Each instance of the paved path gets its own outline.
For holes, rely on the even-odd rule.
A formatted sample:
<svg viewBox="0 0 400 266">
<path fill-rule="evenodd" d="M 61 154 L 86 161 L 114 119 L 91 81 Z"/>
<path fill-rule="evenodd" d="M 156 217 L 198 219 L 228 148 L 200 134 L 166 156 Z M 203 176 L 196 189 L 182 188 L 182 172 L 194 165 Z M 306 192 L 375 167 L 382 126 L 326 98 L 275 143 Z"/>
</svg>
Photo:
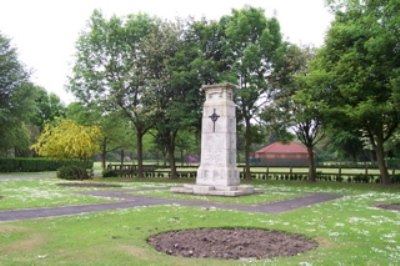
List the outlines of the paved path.
<svg viewBox="0 0 400 266">
<path fill-rule="evenodd" d="M 289 211 L 303 207 L 343 197 L 345 195 L 318 193 L 309 194 L 303 197 L 265 204 L 255 205 L 241 205 L 221 203 L 186 200 L 155 198 L 142 196 L 138 196 L 127 194 L 127 192 L 139 191 L 137 190 L 120 190 L 116 191 L 102 191 L 78 192 L 81 194 L 103 197 L 121 198 L 121 202 L 103 203 L 74 206 L 52 207 L 46 208 L 24 209 L 5 211 L 0 211 L 0 222 L 50 217 L 57 216 L 72 215 L 93 212 L 136 207 L 143 206 L 149 206 L 171 204 L 178 204 L 182 206 L 197 206 L 197 207 L 226 209 L 270 214 L 274 214 Z M 167 188 L 155 188 L 158 189 L 169 189 Z"/>
</svg>

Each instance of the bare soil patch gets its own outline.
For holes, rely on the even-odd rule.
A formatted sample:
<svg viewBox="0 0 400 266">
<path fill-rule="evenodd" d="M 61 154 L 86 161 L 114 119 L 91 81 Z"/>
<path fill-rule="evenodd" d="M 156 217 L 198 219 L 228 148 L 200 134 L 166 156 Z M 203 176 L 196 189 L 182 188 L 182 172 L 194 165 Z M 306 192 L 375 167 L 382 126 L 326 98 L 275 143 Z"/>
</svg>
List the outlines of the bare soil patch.
<svg viewBox="0 0 400 266">
<path fill-rule="evenodd" d="M 73 187 L 107 187 L 123 187 L 120 185 L 109 184 L 91 183 L 59 183 L 56 185 L 60 186 Z"/>
<path fill-rule="evenodd" d="M 384 209 L 389 210 L 399 211 L 400 213 L 400 204 L 379 204 L 381 205 L 377 205 L 376 207 Z"/>
<path fill-rule="evenodd" d="M 287 256 L 294 256 L 300 253 L 316 249 L 319 246 L 317 242 L 300 235 L 286 233 L 274 230 L 235 228 L 236 229 L 199 229 L 162 233 L 148 238 L 147 242 L 157 250 L 174 256 L 198 258 L 239 259 L 258 259 Z"/>
</svg>

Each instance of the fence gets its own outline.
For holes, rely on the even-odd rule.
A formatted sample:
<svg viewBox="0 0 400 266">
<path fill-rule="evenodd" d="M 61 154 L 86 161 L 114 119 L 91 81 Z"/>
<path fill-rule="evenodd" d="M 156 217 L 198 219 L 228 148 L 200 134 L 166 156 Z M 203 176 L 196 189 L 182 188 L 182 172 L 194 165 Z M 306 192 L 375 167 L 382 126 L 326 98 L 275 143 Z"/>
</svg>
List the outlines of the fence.
<svg viewBox="0 0 400 266">
<path fill-rule="evenodd" d="M 322 168 L 317 168 L 317 180 L 344 182 L 376 182 L 376 183 L 380 182 L 380 175 L 376 168 L 360 168 L 355 170 L 352 168 L 350 172 L 348 168 L 344 168 L 340 167 L 336 168 Z M 252 169 L 251 176 L 253 180 L 308 180 L 308 169 L 303 167 L 253 167 L 250 168 Z M 151 178 L 171 178 L 171 171 L 167 168 L 154 165 L 143 165 L 143 176 Z M 137 177 L 137 165 L 108 165 L 109 170 L 115 171 L 114 176 Z M 196 178 L 197 174 L 197 167 L 177 166 L 177 178 Z M 396 175 L 396 170 L 394 167 L 391 171 L 392 181 L 395 183 L 400 183 L 400 175 Z M 244 166 L 238 166 L 240 173 L 240 178 L 244 180 L 245 174 Z"/>
</svg>

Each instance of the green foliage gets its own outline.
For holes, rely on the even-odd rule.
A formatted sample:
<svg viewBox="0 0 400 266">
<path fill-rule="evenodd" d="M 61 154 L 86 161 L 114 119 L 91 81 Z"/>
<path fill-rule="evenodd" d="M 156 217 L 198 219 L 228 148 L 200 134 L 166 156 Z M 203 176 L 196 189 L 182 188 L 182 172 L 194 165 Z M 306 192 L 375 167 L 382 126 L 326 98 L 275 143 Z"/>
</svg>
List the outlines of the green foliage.
<svg viewBox="0 0 400 266">
<path fill-rule="evenodd" d="M 36 144 L 32 145 L 31 149 L 35 150 L 39 155 L 52 158 L 63 159 L 77 159 L 85 161 L 99 150 L 99 139 L 102 133 L 100 127 L 96 126 L 82 126 L 70 120 L 57 120 L 57 124 L 52 123 L 48 123 L 45 125 L 45 129 L 43 133 L 39 138 Z"/>
<path fill-rule="evenodd" d="M 118 171 L 108 169 L 104 169 L 102 172 L 102 174 L 103 178 L 116 177 L 120 176 L 119 175 Z"/>
<path fill-rule="evenodd" d="M 22 149 L 20 140 L 25 140 L 30 138 L 26 133 L 26 121 L 27 123 L 31 112 L 35 109 L 34 98 L 34 85 L 28 81 L 29 75 L 24 66 L 19 60 L 17 54 L 17 50 L 12 45 L 9 39 L 0 32 L 0 152 L 7 155 L 7 151 L 13 148 Z"/>
<path fill-rule="evenodd" d="M 85 105 L 90 104 L 100 106 L 103 113 L 119 111 L 130 120 L 136 132 L 137 139 L 138 163 L 142 165 L 142 140 L 143 136 L 153 124 L 151 117 L 156 109 L 149 109 L 142 101 L 144 93 L 149 86 L 148 82 L 153 81 L 148 72 L 149 67 L 147 63 L 155 65 L 159 64 L 162 69 L 162 58 L 156 58 L 146 57 L 147 50 L 153 50 L 152 46 L 145 46 L 144 39 L 153 30 L 158 19 L 149 16 L 145 14 L 129 15 L 123 19 L 113 16 L 109 19 L 105 18 L 99 10 L 95 10 L 91 16 L 87 28 L 81 34 L 76 44 L 76 61 L 73 68 L 73 75 L 70 79 L 69 90 Z"/>
<path fill-rule="evenodd" d="M 399 30 L 398 26 L 399 18 L 398 8 L 400 4 L 398 0 L 391 1 L 387 0 L 383 1 L 368 0 L 362 1 L 340 1 L 345 8 L 335 7 L 339 1 L 330 1 L 336 12 L 335 20 L 327 34 L 325 45 L 319 52 L 315 66 L 316 70 L 313 74 L 317 76 L 322 74 L 328 76 L 330 81 L 321 90 L 325 95 L 325 102 L 329 108 L 330 118 L 334 121 L 348 120 L 365 133 L 377 155 L 377 160 L 381 170 L 381 175 L 384 183 L 389 185 L 390 179 L 384 161 L 384 143 L 390 139 L 399 124 L 400 108 L 396 100 L 399 94 L 397 82 L 391 82 L 397 80 L 400 67 L 400 55 L 398 47 L 399 39 Z M 338 126 L 344 124 L 339 122 L 333 125 Z"/>
<path fill-rule="evenodd" d="M 61 179 L 72 180 L 81 180 L 88 179 L 90 178 L 90 174 L 87 172 L 86 168 L 82 166 L 71 165 L 69 166 L 64 166 L 57 169 L 57 177 Z"/>
<path fill-rule="evenodd" d="M 75 160 L 55 160 L 44 158 L 1 158 L 0 156 L 0 172 L 32 172 L 51 171 L 55 171 L 62 166 L 73 165 L 82 165 L 87 168 L 92 168 L 94 162 L 89 159 L 86 163 Z"/>
<path fill-rule="evenodd" d="M 40 131 L 43 131 L 45 126 L 45 122 L 53 121 L 58 117 L 65 117 L 66 107 L 61 103 L 60 99 L 56 94 L 52 93 L 48 93 L 44 88 L 39 86 L 35 86 L 34 91 L 35 89 L 34 95 L 35 103 L 36 107 L 34 111 L 30 116 L 30 122 L 34 125 L 39 128 Z"/>
</svg>

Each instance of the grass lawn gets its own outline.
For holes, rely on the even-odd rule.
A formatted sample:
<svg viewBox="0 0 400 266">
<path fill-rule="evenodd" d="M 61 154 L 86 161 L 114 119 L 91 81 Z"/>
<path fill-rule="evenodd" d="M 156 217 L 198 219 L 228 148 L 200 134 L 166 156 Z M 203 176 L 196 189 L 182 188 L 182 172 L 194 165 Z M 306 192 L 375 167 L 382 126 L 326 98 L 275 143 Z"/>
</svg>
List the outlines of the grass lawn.
<svg viewBox="0 0 400 266">
<path fill-rule="evenodd" d="M 118 201 L 121 199 L 103 198 L 74 194 L 73 192 L 83 191 L 104 190 L 143 188 L 152 187 L 158 184 L 156 183 L 138 182 L 113 182 L 111 184 L 123 186 L 120 188 L 113 187 L 109 188 L 85 187 L 67 187 L 57 185 L 60 183 L 76 183 L 73 181 L 67 181 L 56 178 L 33 178 L 31 179 L 10 179 L 0 180 L 0 196 L 3 196 L 0 202 L 0 210 L 6 210 L 32 208 L 61 206 L 72 205 L 77 205 L 106 202 Z M 84 183 L 98 183 L 100 180 L 90 180 L 88 181 L 84 181 Z"/>
<path fill-rule="evenodd" d="M 184 265 L 368 265 L 400 265 L 400 212 L 388 211 L 370 206 L 377 202 L 400 203 L 400 190 L 398 186 L 391 188 L 370 184 L 357 184 L 322 182 L 314 184 L 302 182 L 262 181 L 251 183 L 257 187 L 280 192 L 275 195 L 293 192 L 319 192 L 348 194 L 343 198 L 280 214 L 264 214 L 175 205 L 153 206 L 91 213 L 87 214 L 22 221 L 0 223 L 0 265 Z M 228 261 L 212 259 L 193 259 L 169 256 L 156 251 L 145 242 L 148 237 L 161 232 L 204 227 L 242 227 L 280 230 L 290 233 L 302 234 L 319 242 L 319 247 L 315 250 L 292 257 L 274 258 L 250 262 L 242 261 Z M 0 194 L 5 197 L 0 201 L 1 208 L 10 196 L 15 202 L 25 200 L 24 204 L 8 208 L 28 208 L 40 205 L 45 206 L 58 202 L 56 206 L 70 204 L 82 204 L 101 199 L 71 195 L 72 191 L 90 190 L 89 188 L 61 187 L 54 185 L 61 180 L 45 178 L 47 179 L 0 180 Z M 123 184 L 122 189 L 168 185 L 172 183 L 123 182 L 120 180 L 112 184 Z M 246 197 L 238 198 L 239 203 L 245 204 Z M 105 182 L 100 179 L 95 182 Z"/>
</svg>

